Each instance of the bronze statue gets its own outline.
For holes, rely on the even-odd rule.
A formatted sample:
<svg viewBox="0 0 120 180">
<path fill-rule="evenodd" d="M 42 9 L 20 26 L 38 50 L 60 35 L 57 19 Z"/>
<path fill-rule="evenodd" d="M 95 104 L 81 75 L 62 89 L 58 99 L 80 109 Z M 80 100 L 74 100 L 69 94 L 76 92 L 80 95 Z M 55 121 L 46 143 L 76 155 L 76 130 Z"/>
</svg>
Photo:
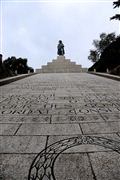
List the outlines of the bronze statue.
<svg viewBox="0 0 120 180">
<path fill-rule="evenodd" d="M 64 49 L 64 45 L 60 39 L 59 42 L 59 43 L 57 47 L 58 51 L 57 52 L 58 55 L 64 55 L 65 53 Z"/>
</svg>

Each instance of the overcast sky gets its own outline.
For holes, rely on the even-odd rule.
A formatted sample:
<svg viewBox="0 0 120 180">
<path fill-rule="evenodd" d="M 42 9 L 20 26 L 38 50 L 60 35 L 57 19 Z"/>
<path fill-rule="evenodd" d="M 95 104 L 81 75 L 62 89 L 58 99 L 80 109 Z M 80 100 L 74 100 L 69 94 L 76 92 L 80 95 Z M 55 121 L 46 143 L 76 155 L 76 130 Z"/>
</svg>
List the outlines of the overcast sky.
<svg viewBox="0 0 120 180">
<path fill-rule="evenodd" d="M 8 57 L 13 56 L 19 57 L 28 58 L 28 65 L 34 68 L 38 68 L 47 63 L 50 62 L 57 57 L 57 45 L 59 40 L 62 40 L 65 46 L 65 56 L 78 64 L 80 64 L 84 67 L 89 67 L 93 64 L 88 60 L 89 50 L 94 48 L 92 45 L 92 41 L 95 39 L 99 39 L 99 34 L 103 32 L 109 33 L 114 32 L 118 35 L 119 33 L 119 22 L 116 20 L 109 21 L 110 17 L 118 13 L 118 9 L 113 9 L 113 0 L 99 1 L 100 0 L 92 1 L 81 0 L 75 1 L 66 0 L 62 1 L 49 1 L 51 0 L 45 2 L 41 1 L 21 1 L 15 1 L 5 0 L 1 2 L 2 7 L 1 16 L 1 52 L 3 55 L 4 59 Z"/>
</svg>

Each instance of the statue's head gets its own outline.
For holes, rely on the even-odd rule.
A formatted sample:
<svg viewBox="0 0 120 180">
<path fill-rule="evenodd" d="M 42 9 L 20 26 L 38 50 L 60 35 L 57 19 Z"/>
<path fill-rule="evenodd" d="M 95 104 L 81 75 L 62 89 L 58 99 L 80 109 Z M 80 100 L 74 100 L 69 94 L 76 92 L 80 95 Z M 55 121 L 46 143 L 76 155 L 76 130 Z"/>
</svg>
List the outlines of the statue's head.
<svg viewBox="0 0 120 180">
<path fill-rule="evenodd" d="M 59 40 L 59 43 L 62 43 L 62 40 Z"/>
</svg>

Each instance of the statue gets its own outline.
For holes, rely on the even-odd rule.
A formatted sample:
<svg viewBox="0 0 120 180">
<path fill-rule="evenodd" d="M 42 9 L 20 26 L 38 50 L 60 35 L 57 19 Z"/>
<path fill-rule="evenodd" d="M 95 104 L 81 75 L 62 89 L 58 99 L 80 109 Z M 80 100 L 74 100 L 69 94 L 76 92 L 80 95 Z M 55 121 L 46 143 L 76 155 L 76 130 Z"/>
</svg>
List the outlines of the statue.
<svg viewBox="0 0 120 180">
<path fill-rule="evenodd" d="M 58 55 L 64 55 L 65 53 L 64 49 L 64 45 L 60 39 L 59 42 L 59 43 L 57 47 L 58 51 L 57 52 Z"/>
</svg>

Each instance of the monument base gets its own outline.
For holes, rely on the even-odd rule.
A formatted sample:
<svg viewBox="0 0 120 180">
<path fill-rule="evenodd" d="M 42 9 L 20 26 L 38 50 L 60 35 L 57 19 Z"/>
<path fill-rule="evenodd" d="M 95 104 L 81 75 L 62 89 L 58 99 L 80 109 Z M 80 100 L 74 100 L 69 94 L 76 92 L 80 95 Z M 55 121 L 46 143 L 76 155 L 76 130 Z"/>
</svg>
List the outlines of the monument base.
<svg viewBox="0 0 120 180">
<path fill-rule="evenodd" d="M 81 65 L 77 65 L 75 62 L 71 62 L 71 60 L 70 59 L 66 59 L 65 56 L 57 56 L 57 59 L 53 59 L 52 62 L 48 62 L 47 65 L 43 65 L 41 69 L 36 69 L 36 73 L 72 73 L 83 72 L 87 72 L 87 68 L 82 68 L 82 66 Z"/>
</svg>

